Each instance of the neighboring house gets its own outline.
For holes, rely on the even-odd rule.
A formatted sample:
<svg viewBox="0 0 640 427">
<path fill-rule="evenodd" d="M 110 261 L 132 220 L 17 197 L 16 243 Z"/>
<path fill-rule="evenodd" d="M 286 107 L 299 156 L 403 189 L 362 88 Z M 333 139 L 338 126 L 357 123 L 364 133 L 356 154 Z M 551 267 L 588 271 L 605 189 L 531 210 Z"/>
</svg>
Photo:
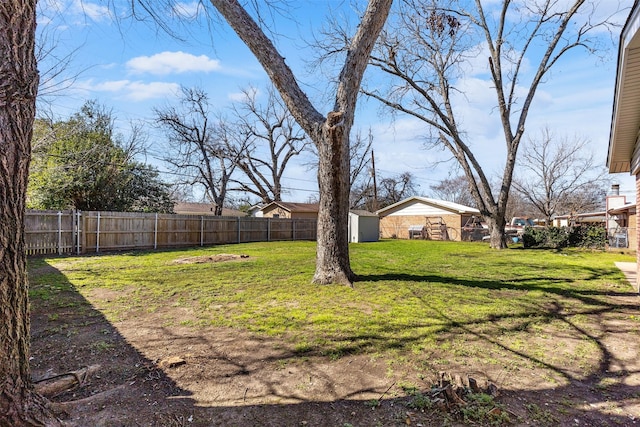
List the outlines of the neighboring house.
<svg viewBox="0 0 640 427">
<path fill-rule="evenodd" d="M 604 226 L 606 221 L 606 211 L 594 212 L 580 213 L 568 215 L 558 215 L 553 217 L 552 221 L 552 225 L 556 227 L 567 227 L 577 225 L 583 225 Z"/>
<path fill-rule="evenodd" d="M 435 240 L 462 240 L 462 227 L 475 215 L 479 215 L 479 210 L 474 208 L 447 201 L 414 196 L 377 211 L 380 220 L 381 238 L 399 238 L 403 239 L 414 238 L 425 238 Z"/>
<path fill-rule="evenodd" d="M 351 210 L 349 213 L 349 242 L 375 242 L 379 240 L 380 231 L 379 224 L 379 216 L 373 213 L 363 210 Z"/>
<path fill-rule="evenodd" d="M 291 203 L 278 201 L 274 201 L 262 207 L 259 211 L 261 211 L 263 217 L 272 218 L 296 218 L 317 219 L 318 215 L 319 205 L 316 203 Z"/>
<path fill-rule="evenodd" d="M 255 217 L 261 217 L 263 216 L 262 207 L 264 206 L 260 205 L 253 205 L 247 210 L 247 214 L 250 216 Z"/>
<path fill-rule="evenodd" d="M 612 193 L 606 199 L 606 224 L 608 239 L 608 248 L 612 250 L 617 249 L 631 249 L 635 250 L 637 246 L 636 204 L 626 202 L 626 196 L 619 194 L 619 186 L 615 184 L 612 188 Z"/>
<path fill-rule="evenodd" d="M 174 205 L 174 211 L 176 214 L 191 215 L 209 215 L 213 216 L 215 211 L 216 206 L 214 204 L 206 203 L 201 203 L 179 202 Z M 238 210 L 223 208 L 222 216 L 243 217 L 248 215 L 244 212 Z"/>
<path fill-rule="evenodd" d="M 636 177 L 636 204 L 640 194 L 640 144 L 638 140 L 640 128 L 640 3 L 636 0 L 620 35 L 617 71 L 607 163 L 610 173 L 619 173 L 628 172 Z M 637 221 L 637 214 L 636 217 L 635 246 L 637 257 L 640 256 Z M 639 289 L 638 282 L 635 289 Z"/>
</svg>

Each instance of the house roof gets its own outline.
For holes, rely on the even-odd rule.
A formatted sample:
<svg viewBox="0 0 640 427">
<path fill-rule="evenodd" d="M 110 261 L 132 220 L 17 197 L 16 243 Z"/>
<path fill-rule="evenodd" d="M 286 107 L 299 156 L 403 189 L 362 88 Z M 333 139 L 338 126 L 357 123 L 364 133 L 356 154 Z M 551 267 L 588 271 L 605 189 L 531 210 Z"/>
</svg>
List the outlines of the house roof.
<svg viewBox="0 0 640 427">
<path fill-rule="evenodd" d="M 413 196 L 406 199 L 381 209 L 376 212 L 378 215 L 382 215 L 388 212 L 394 211 L 403 205 L 405 205 L 417 202 L 422 203 L 460 214 L 479 214 L 480 212 L 478 209 L 447 201 L 416 196 Z"/>
<path fill-rule="evenodd" d="M 375 213 L 374 213 L 364 210 L 353 209 L 349 211 L 350 213 L 359 216 L 376 217 L 379 216 Z"/>
<path fill-rule="evenodd" d="M 636 204 L 634 203 L 627 203 L 623 205 L 615 208 L 609 209 L 607 213 L 610 214 L 619 214 L 628 211 L 635 211 L 636 209 Z"/>
<path fill-rule="evenodd" d="M 631 165 L 640 123 L 640 6 L 640 2 L 636 0 L 621 33 L 619 46 L 617 71 L 607 163 L 610 173 L 629 172 L 635 173 L 640 165 Z"/>
<path fill-rule="evenodd" d="M 263 205 L 258 204 L 250 206 L 247 210 L 248 213 L 252 213 L 261 210 L 263 207 Z"/>
<path fill-rule="evenodd" d="M 305 213 L 317 213 L 319 209 L 319 205 L 316 203 L 294 203 L 275 201 L 264 206 L 260 209 L 264 212 L 271 209 L 275 206 L 278 206 L 285 210 L 290 212 Z"/>
<path fill-rule="evenodd" d="M 606 212 L 604 211 L 598 211 L 596 212 L 591 212 L 571 214 L 559 215 L 554 216 L 553 219 L 562 219 L 577 218 L 586 219 L 590 218 L 593 219 L 597 218 L 598 219 L 602 219 L 606 216 Z"/>
<path fill-rule="evenodd" d="M 216 204 L 206 203 L 184 202 L 180 202 L 174 204 L 174 211 L 176 214 L 193 215 L 214 215 Z M 244 212 L 238 210 L 223 208 L 222 212 L 222 216 L 227 216 L 242 217 L 248 215 Z"/>
</svg>

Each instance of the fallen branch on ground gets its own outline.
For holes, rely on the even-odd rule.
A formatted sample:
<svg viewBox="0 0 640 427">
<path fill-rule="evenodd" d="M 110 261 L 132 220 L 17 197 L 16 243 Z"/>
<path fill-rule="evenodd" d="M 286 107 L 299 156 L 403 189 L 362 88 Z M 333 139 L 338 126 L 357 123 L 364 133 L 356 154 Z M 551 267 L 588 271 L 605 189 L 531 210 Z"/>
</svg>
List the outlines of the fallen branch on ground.
<svg viewBox="0 0 640 427">
<path fill-rule="evenodd" d="M 62 374 L 56 375 L 43 379 L 34 382 L 35 391 L 46 397 L 54 397 L 64 392 L 72 389 L 85 383 L 89 376 L 99 371 L 101 367 L 100 365 L 91 365 L 77 370 Z"/>
</svg>

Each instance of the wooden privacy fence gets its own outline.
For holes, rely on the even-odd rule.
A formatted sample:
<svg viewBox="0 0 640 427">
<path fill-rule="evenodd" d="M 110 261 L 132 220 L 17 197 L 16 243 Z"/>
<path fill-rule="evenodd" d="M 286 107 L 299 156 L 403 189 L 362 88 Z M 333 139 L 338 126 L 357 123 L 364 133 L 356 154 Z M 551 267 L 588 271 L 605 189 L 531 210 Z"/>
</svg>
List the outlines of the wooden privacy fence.
<svg viewBox="0 0 640 427">
<path fill-rule="evenodd" d="M 99 253 L 109 251 L 144 249 L 157 249 L 282 240 L 316 240 L 317 226 L 315 219 L 288 219 L 241 217 L 222 217 L 187 215 L 80 211 L 45 211 L 27 210 L 25 218 L 26 255 Z"/>
</svg>

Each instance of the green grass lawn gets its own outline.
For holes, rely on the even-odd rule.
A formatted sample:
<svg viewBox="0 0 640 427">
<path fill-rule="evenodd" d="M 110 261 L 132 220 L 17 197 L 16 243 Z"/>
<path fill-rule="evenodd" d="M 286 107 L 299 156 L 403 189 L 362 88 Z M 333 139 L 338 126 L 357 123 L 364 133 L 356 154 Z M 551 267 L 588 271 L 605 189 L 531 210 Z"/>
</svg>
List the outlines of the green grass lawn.
<svg viewBox="0 0 640 427">
<path fill-rule="evenodd" d="M 36 258 L 29 261 L 32 298 L 55 299 L 57 292 L 75 290 L 91 301 L 98 290 L 111 296 L 100 301 L 98 307 L 112 323 L 139 313 L 159 313 L 168 325 L 231 327 L 279 337 L 301 355 L 318 354 L 339 357 L 344 354 L 366 352 L 374 355 L 448 352 L 454 357 L 471 357 L 486 349 L 487 342 L 495 344 L 499 356 L 501 346 L 526 351 L 530 360 L 539 360 L 536 345 L 524 345 L 523 331 L 544 340 L 548 330 L 566 330 L 567 317 L 574 326 L 586 319 L 586 313 L 610 309 L 607 294 L 632 291 L 613 261 L 635 261 L 631 256 L 604 252 L 527 250 L 519 248 L 495 251 L 480 243 L 413 241 L 383 241 L 375 243 L 351 244 L 351 266 L 359 277 L 353 289 L 342 286 L 318 286 L 310 283 L 315 267 L 315 242 L 278 242 L 231 245 L 185 250 L 58 258 Z M 220 253 L 246 254 L 251 258 L 241 261 L 193 264 L 175 263 L 177 259 Z M 193 314 L 187 317 L 173 316 L 167 307 L 188 309 Z M 47 264 L 58 270 L 52 271 L 42 268 Z"/>
</svg>

